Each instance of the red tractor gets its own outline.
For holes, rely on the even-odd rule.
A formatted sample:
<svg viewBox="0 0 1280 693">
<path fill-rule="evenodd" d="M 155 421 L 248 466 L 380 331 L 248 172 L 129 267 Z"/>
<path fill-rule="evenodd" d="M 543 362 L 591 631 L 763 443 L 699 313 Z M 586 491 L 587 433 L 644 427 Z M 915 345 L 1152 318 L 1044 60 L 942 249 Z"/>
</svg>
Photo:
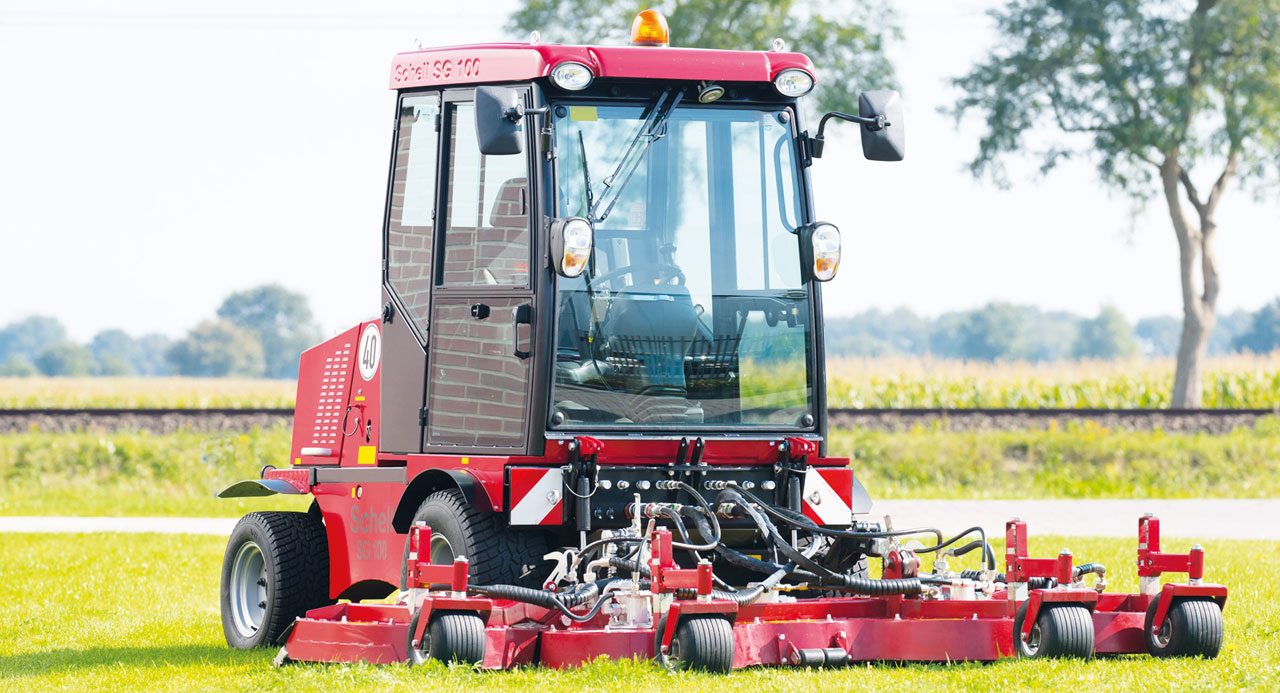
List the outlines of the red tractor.
<svg viewBox="0 0 1280 693">
<path fill-rule="evenodd" d="M 895 529 L 866 518 L 871 502 L 846 458 L 828 456 L 821 285 L 835 276 L 842 252 L 839 230 L 815 219 L 809 172 L 831 117 L 858 124 L 866 158 L 889 162 L 903 158 L 903 119 L 896 92 L 863 92 L 859 114 L 827 113 L 810 136 L 797 104 L 816 82 L 812 62 L 799 53 L 670 48 L 662 16 L 648 10 L 637 17 L 631 46 L 496 44 L 421 50 L 396 56 L 390 77 L 398 96 L 384 223 L 381 314 L 302 354 L 290 465 L 233 485 L 220 495 L 312 494 L 309 513 L 259 512 L 243 517 L 230 538 L 222 573 L 221 608 L 227 642 L 238 649 L 284 643 L 280 660 L 384 662 L 458 659 L 498 669 L 531 662 L 567 667 L 600 655 L 639 656 L 716 671 L 759 664 L 831 664 L 868 660 L 940 661 L 1150 651 L 1159 654 L 1216 654 L 1226 588 L 1201 583 L 1204 553 L 1159 554 L 1157 521 L 1143 519 L 1145 569 L 1142 595 L 1102 594 L 1102 566 L 1026 556 L 1025 524 L 1010 522 L 1004 574 L 979 527 L 948 537 L 934 527 Z M 982 555 L 981 570 L 950 571 L 945 559 L 975 551 Z M 1165 570 L 1190 573 L 1186 584 L 1158 584 Z M 883 561 L 880 578 L 868 575 L 868 557 Z"/>
</svg>

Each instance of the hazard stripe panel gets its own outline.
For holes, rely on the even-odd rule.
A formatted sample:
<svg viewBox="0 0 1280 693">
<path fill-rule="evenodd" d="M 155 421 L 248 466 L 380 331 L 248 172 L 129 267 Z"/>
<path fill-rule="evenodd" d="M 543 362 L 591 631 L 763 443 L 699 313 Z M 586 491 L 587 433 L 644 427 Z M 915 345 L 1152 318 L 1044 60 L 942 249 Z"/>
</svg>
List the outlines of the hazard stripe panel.
<svg viewBox="0 0 1280 693">
<path fill-rule="evenodd" d="M 852 522 L 853 484 L 852 469 L 845 467 L 837 468 L 811 468 L 806 472 L 803 490 L 802 510 L 807 517 L 822 525 L 849 526 Z"/>
<path fill-rule="evenodd" d="M 531 468 L 513 467 L 509 469 L 510 489 L 510 525 L 560 525 L 563 521 L 563 471 L 559 468 Z"/>
</svg>

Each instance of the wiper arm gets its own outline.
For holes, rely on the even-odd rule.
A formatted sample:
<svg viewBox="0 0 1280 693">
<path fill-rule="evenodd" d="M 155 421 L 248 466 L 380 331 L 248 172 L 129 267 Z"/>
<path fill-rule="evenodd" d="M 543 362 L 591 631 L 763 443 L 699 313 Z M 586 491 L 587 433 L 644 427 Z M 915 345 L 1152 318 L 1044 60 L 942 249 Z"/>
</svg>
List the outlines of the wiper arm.
<svg viewBox="0 0 1280 693">
<path fill-rule="evenodd" d="M 594 224 L 605 220 L 615 205 L 639 164 L 644 158 L 652 144 L 665 135 L 665 126 L 670 116 L 683 98 L 683 90 L 677 91 L 674 99 L 663 109 L 673 89 L 667 89 L 659 97 L 645 122 L 632 140 L 614 172 L 603 180 L 604 189 L 596 202 L 590 208 L 588 217 Z M 597 215 L 597 209 L 606 203 L 608 201 L 602 212 Z M 616 183 L 621 175 L 621 183 Z"/>
<path fill-rule="evenodd" d="M 594 198 L 588 166 L 587 156 L 583 133 L 579 128 L 578 135 L 580 164 L 583 171 L 587 216 L 591 217 L 591 212 L 594 206 Z"/>
</svg>

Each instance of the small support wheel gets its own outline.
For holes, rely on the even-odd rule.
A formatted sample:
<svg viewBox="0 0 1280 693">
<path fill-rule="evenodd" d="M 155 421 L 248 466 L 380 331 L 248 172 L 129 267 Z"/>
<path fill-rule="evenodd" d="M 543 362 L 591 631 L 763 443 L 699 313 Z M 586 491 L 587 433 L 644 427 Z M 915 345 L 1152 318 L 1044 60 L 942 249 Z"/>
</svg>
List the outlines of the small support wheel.
<svg viewBox="0 0 1280 693">
<path fill-rule="evenodd" d="M 1041 605 L 1028 640 L 1024 641 L 1021 634 L 1029 603 L 1024 601 L 1015 615 L 1013 636 L 1017 656 L 1028 658 L 1064 658 L 1069 657 L 1088 658 L 1094 654 L 1094 626 L 1091 612 L 1083 605 L 1062 603 L 1045 603 Z"/>
<path fill-rule="evenodd" d="M 677 627 L 669 647 L 668 660 L 672 668 L 701 670 L 713 673 L 728 673 L 732 666 L 734 651 L 733 629 L 728 619 L 719 616 L 699 615 L 682 619 Z"/>
<path fill-rule="evenodd" d="M 1152 632 L 1155 626 L 1154 617 L 1160 598 L 1159 594 L 1149 604 L 1144 621 L 1144 638 L 1149 653 L 1155 657 L 1198 656 L 1209 658 L 1217 657 L 1223 638 L 1223 623 L 1222 610 L 1213 599 L 1193 598 L 1176 599 L 1171 603 L 1158 632 Z"/>
<path fill-rule="evenodd" d="M 418 629 L 422 610 L 417 610 L 409 624 L 408 663 L 412 666 L 425 664 L 429 658 L 445 662 L 456 662 L 475 665 L 483 663 L 486 647 L 485 623 L 479 615 L 469 612 L 441 611 L 433 612 L 421 640 L 415 641 L 412 636 Z"/>
</svg>

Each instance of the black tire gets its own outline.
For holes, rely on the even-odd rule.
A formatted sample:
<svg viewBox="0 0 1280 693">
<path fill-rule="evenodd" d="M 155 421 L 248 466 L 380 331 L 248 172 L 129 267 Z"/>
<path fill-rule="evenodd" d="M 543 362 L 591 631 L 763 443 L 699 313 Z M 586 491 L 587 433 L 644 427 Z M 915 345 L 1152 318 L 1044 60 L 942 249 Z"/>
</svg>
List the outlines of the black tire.
<svg viewBox="0 0 1280 693">
<path fill-rule="evenodd" d="M 412 641 L 412 634 L 416 631 L 423 611 L 418 610 L 411 620 L 409 631 L 408 662 L 411 666 L 424 664 L 428 658 L 447 663 L 456 662 L 475 665 L 483 662 L 486 646 L 485 625 L 482 617 L 470 612 L 442 611 L 433 612 L 422 640 L 418 642 Z"/>
<path fill-rule="evenodd" d="M 1029 604 L 1025 600 L 1015 614 L 1013 636 L 1017 656 L 1028 658 L 1090 658 L 1094 652 L 1094 628 L 1092 614 L 1086 607 L 1077 604 L 1055 603 L 1041 604 L 1029 642 L 1021 640 L 1021 632 Z"/>
<path fill-rule="evenodd" d="M 497 513 L 480 513 L 469 504 L 458 489 L 439 491 L 428 496 L 415 512 L 413 523 L 423 522 L 431 527 L 434 542 L 438 535 L 448 542 L 452 557 L 465 556 L 469 561 L 469 582 L 478 585 L 507 584 L 538 588 L 542 587 L 541 581 L 549 572 L 540 570 L 549 546 L 547 534 L 539 531 L 512 531 Z M 407 589 L 408 542 L 406 542 L 402 562 L 401 589 Z"/>
<path fill-rule="evenodd" d="M 246 649 L 273 645 L 295 620 L 311 609 L 328 604 L 329 568 L 327 540 L 323 523 L 316 514 L 295 512 L 256 512 L 245 516 L 237 523 L 228 542 L 221 573 L 220 604 L 224 635 L 231 648 Z"/>
<path fill-rule="evenodd" d="M 668 658 L 671 666 L 677 669 L 691 669 L 715 673 L 727 673 L 731 670 L 734 653 L 734 643 L 732 626 L 728 619 L 719 616 L 699 615 L 683 618 L 678 625 L 669 648 Z"/>
<path fill-rule="evenodd" d="M 1171 603 L 1159 633 L 1153 633 L 1154 619 L 1160 596 L 1156 596 L 1149 604 L 1144 621 L 1144 638 L 1149 654 L 1158 657 L 1196 657 L 1215 658 L 1219 652 L 1223 637 L 1223 621 L 1221 609 L 1215 600 L 1203 598 L 1176 599 Z"/>
</svg>

